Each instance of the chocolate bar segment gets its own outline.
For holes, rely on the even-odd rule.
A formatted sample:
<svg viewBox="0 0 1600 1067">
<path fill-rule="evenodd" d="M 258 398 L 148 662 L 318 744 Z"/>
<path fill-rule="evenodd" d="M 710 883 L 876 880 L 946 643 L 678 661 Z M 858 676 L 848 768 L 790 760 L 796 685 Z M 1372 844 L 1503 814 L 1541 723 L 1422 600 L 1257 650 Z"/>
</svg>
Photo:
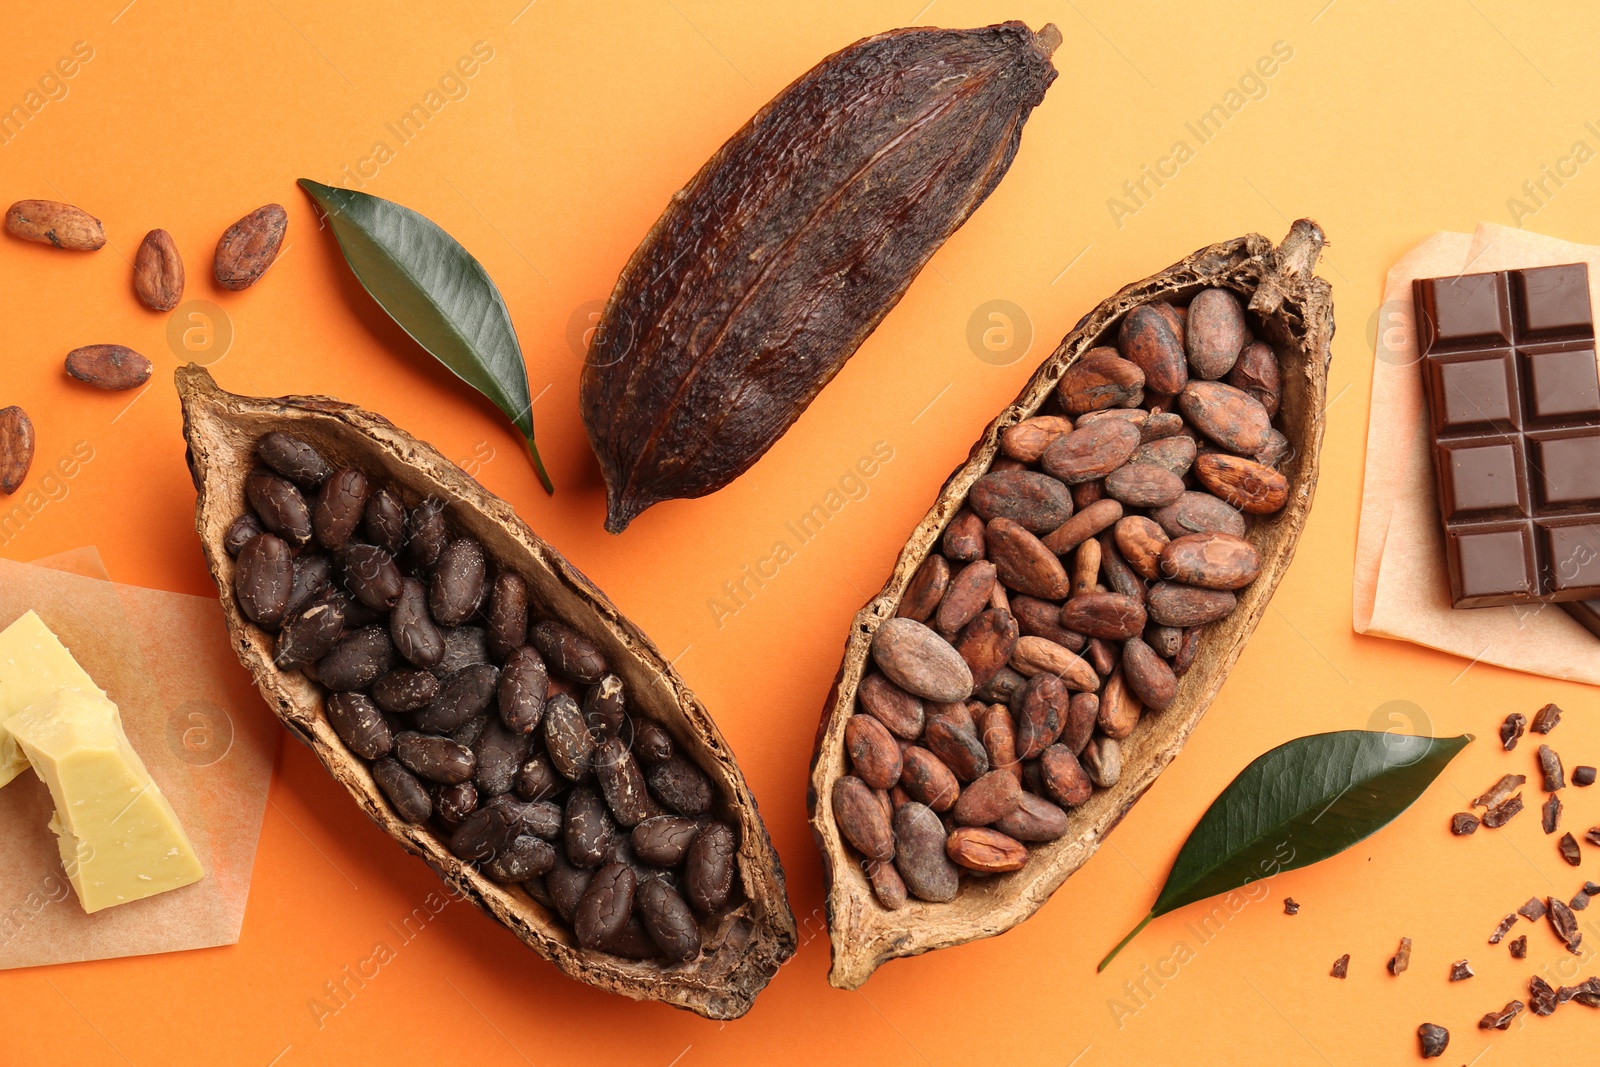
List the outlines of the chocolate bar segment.
<svg viewBox="0 0 1600 1067">
<path fill-rule="evenodd" d="M 1524 603 L 1600 600 L 1600 384 L 1586 264 L 1566 265 L 1418 280 L 1414 284 L 1418 337 L 1434 447 L 1434 462 L 1453 605 L 1462 608 Z"/>
</svg>

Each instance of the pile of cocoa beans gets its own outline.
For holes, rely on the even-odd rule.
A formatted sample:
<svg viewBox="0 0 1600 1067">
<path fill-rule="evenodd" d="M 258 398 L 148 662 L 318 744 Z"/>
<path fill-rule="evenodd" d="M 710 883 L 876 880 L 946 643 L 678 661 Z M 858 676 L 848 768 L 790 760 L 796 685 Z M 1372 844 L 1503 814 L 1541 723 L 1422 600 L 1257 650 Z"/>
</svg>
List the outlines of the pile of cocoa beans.
<svg viewBox="0 0 1600 1067">
<path fill-rule="evenodd" d="M 997 457 L 910 582 L 894 617 L 881 624 L 844 738 L 853 773 L 837 779 L 830 798 L 840 834 L 860 853 L 879 902 L 893 910 L 909 898 L 945 903 L 958 895 L 963 878 L 1020 870 L 1028 863 L 1028 844 L 1053 841 L 1069 831 L 1071 811 L 1122 775 L 1122 746 L 1147 710 L 1157 714 L 1174 700 L 1180 678 L 1194 662 L 1203 628 L 1234 611 L 1237 591 L 1256 579 L 1262 560 L 1246 537 L 1252 517 L 1276 513 L 1287 501 L 1290 444 L 1273 424 L 1281 394 L 1279 362 L 1270 346 L 1253 338 L 1238 298 L 1231 291 L 1207 288 L 1182 307 L 1157 302 L 1134 307 L 1120 323 L 1115 345 L 1092 348 L 1066 370 L 1044 412 L 1003 430 Z"/>
<path fill-rule="evenodd" d="M 326 718 L 350 752 L 361 759 L 401 820 L 430 826 L 453 854 L 499 883 L 518 884 L 572 928 L 579 946 L 633 959 L 692 960 L 702 952 L 702 922 L 713 923 L 735 894 L 736 829 L 716 816 L 718 801 L 711 778 L 679 752 L 662 724 L 629 712 L 623 684 L 592 640 L 558 621 L 533 614 L 527 582 L 514 571 L 494 564 L 476 538 L 456 534 L 443 503 L 426 499 L 410 508 L 354 466 L 335 469 L 305 440 L 275 431 L 256 442 L 261 466 L 244 481 L 249 509 L 229 526 L 224 548 L 236 557 L 235 594 L 243 614 L 275 638 L 275 666 L 300 671 L 324 687 Z"/>
</svg>

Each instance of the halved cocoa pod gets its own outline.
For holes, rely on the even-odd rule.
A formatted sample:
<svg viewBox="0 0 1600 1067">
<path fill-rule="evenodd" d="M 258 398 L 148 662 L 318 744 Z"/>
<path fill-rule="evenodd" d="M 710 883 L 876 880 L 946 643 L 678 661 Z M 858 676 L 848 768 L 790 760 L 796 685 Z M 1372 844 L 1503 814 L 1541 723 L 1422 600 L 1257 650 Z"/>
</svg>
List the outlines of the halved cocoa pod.
<svg viewBox="0 0 1600 1067">
<path fill-rule="evenodd" d="M 823 857 L 835 987 L 856 988 L 883 962 L 1001 933 L 1029 917 L 1094 851 L 1181 748 L 1226 678 L 1287 569 L 1311 505 L 1323 432 L 1327 365 L 1333 328 L 1330 288 L 1313 270 L 1325 239 L 1315 223 L 1301 219 L 1278 248 L 1257 234 L 1202 249 L 1166 271 L 1127 287 L 1084 317 L 984 433 L 912 533 L 885 587 L 854 619 L 818 735 L 808 796 L 813 829 Z M 1251 522 L 1224 504 L 1203 515 L 1189 493 L 1152 517 L 1170 539 L 1215 528 L 1247 539 L 1261 557 L 1260 573 L 1250 585 L 1214 599 L 1237 598 L 1231 612 L 1200 629 L 1189 626 L 1188 616 L 1218 612 L 1225 605 L 1164 603 L 1154 622 L 1184 627 L 1169 678 L 1152 664 L 1166 662 L 1140 640 L 1131 659 L 1146 696 L 1168 701 L 1164 710 L 1137 714 L 1139 702 L 1128 692 L 1108 717 L 1120 755 L 1119 773 L 1109 773 L 1103 749 L 1087 752 L 1101 707 L 1095 692 L 1074 692 L 1052 762 L 1054 783 L 1075 801 L 1083 790 L 1066 757 L 1087 760 L 1090 794 L 1068 812 L 1050 802 L 1037 758 L 1023 767 L 1024 805 L 996 825 L 1029 838 L 1028 844 L 983 827 L 962 827 L 951 836 L 950 856 L 986 876 L 942 902 L 913 899 L 891 913 L 880 905 L 859 856 L 843 841 L 828 802 L 834 782 L 850 772 L 843 729 L 853 714 L 875 634 L 893 619 L 912 578 L 966 505 L 969 491 L 1001 455 L 1001 435 L 1058 403 L 1057 387 L 1070 367 L 1090 349 L 1115 343 L 1123 323 L 1139 308 L 1140 351 L 1129 354 L 1146 372 L 1146 414 L 1141 423 L 1131 408 L 1086 413 L 1044 447 L 1038 466 L 1073 487 L 1074 516 L 1041 539 L 1057 555 L 1076 548 L 1098 533 L 1115 554 L 1115 536 L 1104 532 L 1123 516 L 1121 507 L 1084 522 L 1086 511 L 1105 491 L 1098 481 L 1119 466 L 1145 438 L 1144 427 L 1175 408 L 1171 397 L 1154 397 L 1155 390 L 1176 393 L 1186 384 L 1183 317 L 1169 307 L 1212 287 L 1237 295 L 1254 336 L 1276 353 L 1280 399 L 1277 424 L 1291 448 L 1280 471 L 1247 469 L 1212 478 L 1253 515 Z M 1024 635 L 1013 655 L 1011 669 L 1033 676 L 1089 665 L 1040 637 Z M 906 750 L 904 784 L 926 789 L 932 778 L 925 768 L 944 771 L 945 804 L 958 800 L 955 776 L 919 744 Z M 1027 745 L 1019 732 L 1018 754 L 1026 754 L 1055 724 L 1031 724 Z M 1151 441 L 1182 430 L 1165 419 Z M 1007 692 L 1016 694 L 1015 679 L 1002 670 Z M 1103 684 L 1128 689 L 1115 672 Z M 994 687 L 983 699 L 1012 699 Z M 1032 821 L 1062 822 L 1042 831 Z M 1113 425 L 1138 431 L 1129 438 Z M 1051 816 L 1035 820 L 1034 807 Z"/>
<path fill-rule="evenodd" d="M 198 490 L 197 525 L 208 566 L 220 590 L 232 643 L 277 717 L 294 736 L 307 744 L 368 817 L 429 866 L 462 897 L 475 903 L 566 974 L 592 985 L 637 999 L 662 1001 L 717 1020 L 740 1017 L 797 946 L 797 930 L 786 900 L 782 869 L 732 751 L 704 707 L 645 635 L 559 553 L 535 534 L 501 501 L 431 447 L 371 413 L 325 397 L 249 398 L 222 392 L 203 368 L 191 365 L 177 372 L 192 474 Z M 323 690 L 299 671 L 280 671 L 273 665 L 274 639 L 245 618 L 232 594 L 237 564 L 224 547 L 225 534 L 243 505 L 245 480 L 255 466 L 255 442 L 270 431 L 284 431 L 308 443 L 336 469 L 353 466 L 379 478 L 407 513 L 431 500 L 449 525 L 449 536 L 475 538 L 501 573 L 514 572 L 526 583 L 528 606 L 537 617 L 558 622 L 593 646 L 628 689 L 631 713 L 666 730 L 676 755 L 698 767 L 712 788 L 711 816 L 734 829 L 726 836 L 738 892 L 702 926 L 703 952 L 678 966 L 581 945 L 567 921 L 516 884 L 501 884 L 461 859 L 435 831 L 406 819 L 427 816 L 420 801 L 398 811 L 394 799 L 402 765 L 368 764 L 349 750 L 325 711 Z M 391 779 L 386 791 L 372 772 L 380 770 Z M 552 901 L 565 899 L 548 883 Z"/>
</svg>

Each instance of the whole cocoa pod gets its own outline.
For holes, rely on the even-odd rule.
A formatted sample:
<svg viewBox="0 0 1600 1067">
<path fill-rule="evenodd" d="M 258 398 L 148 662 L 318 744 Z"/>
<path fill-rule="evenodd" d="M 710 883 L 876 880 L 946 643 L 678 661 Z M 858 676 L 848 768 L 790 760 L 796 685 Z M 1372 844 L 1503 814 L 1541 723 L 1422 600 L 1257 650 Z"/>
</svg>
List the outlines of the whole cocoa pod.
<svg viewBox="0 0 1600 1067">
<path fill-rule="evenodd" d="M 711 493 L 742 473 L 772 445 L 896 303 L 929 257 L 989 194 L 1011 164 L 1026 119 L 1056 75 L 1048 59 L 1061 37 L 1052 26 L 1035 35 L 1019 22 L 975 30 L 905 29 L 872 36 L 832 55 L 787 88 L 717 152 L 673 202 L 625 267 L 593 337 L 580 388 L 585 422 L 608 487 L 607 529 L 617 533 L 654 502 Z"/>
</svg>

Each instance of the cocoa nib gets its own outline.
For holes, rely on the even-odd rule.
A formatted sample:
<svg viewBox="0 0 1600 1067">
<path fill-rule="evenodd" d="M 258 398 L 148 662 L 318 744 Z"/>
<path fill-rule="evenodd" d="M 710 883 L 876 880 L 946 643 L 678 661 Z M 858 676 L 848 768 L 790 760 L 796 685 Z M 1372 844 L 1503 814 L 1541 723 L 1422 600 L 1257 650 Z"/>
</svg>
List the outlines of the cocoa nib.
<svg viewBox="0 0 1600 1067">
<path fill-rule="evenodd" d="M 1334 961 L 1330 973 L 1332 977 L 1343 979 L 1347 978 L 1348 967 L 1350 959 L 1350 954 L 1346 953 Z"/>
<path fill-rule="evenodd" d="M 1557 1000 L 1556 991 L 1542 978 L 1536 975 L 1529 979 L 1529 988 L 1531 1009 L 1536 1015 L 1545 1016 L 1552 1014 L 1557 1006 Z"/>
<path fill-rule="evenodd" d="M 1480 822 L 1477 816 L 1471 813 L 1463 812 L 1452 816 L 1450 824 L 1451 833 L 1457 836 L 1466 836 L 1475 833 L 1479 827 Z"/>
<path fill-rule="evenodd" d="M 1543 779 L 1543 787 L 1546 792 L 1553 793 L 1565 786 L 1562 763 L 1559 756 L 1547 745 L 1539 745 L 1537 756 Z"/>
<path fill-rule="evenodd" d="M 1557 898 L 1549 898 L 1548 903 L 1548 918 L 1551 928 L 1566 945 L 1569 951 L 1576 953 L 1582 940 L 1582 934 L 1578 931 L 1576 917 L 1568 905 Z"/>
<path fill-rule="evenodd" d="M 1556 704 L 1548 703 L 1536 712 L 1529 727 L 1532 732 L 1543 734 L 1548 734 L 1558 725 L 1561 719 L 1562 711 Z"/>
<path fill-rule="evenodd" d="M 1484 1015 L 1478 1023 L 1479 1029 L 1507 1030 L 1516 1017 L 1527 1007 L 1522 1001 L 1514 999 L 1499 1011 L 1492 1011 Z"/>
<path fill-rule="evenodd" d="M 1547 799 L 1541 809 L 1542 828 L 1545 835 L 1554 834 L 1559 827 L 1560 817 L 1563 805 L 1558 795 L 1553 792 Z M 1570 838 L 1571 834 L 1565 835 Z"/>
<path fill-rule="evenodd" d="M 1526 776 L 1521 775 L 1507 774 L 1502 777 L 1493 787 L 1473 800 L 1471 806 L 1491 809 L 1501 804 L 1517 789 L 1526 782 Z"/>
<path fill-rule="evenodd" d="M 1506 717 L 1500 729 L 1500 735 L 1503 749 L 1507 751 L 1513 750 L 1524 733 L 1527 723 L 1526 717 L 1519 713 L 1512 713 Z"/>
<path fill-rule="evenodd" d="M 1527 940 L 1526 935 L 1522 935 L 1510 942 L 1509 946 L 1509 950 L 1512 957 L 1518 959 L 1522 959 L 1526 957 L 1527 953 Z"/>
<path fill-rule="evenodd" d="M 1408 937 L 1402 937 L 1397 952 L 1388 962 L 1387 966 L 1392 975 L 1397 976 L 1405 971 L 1409 966 L 1412 947 L 1412 940 Z"/>
<path fill-rule="evenodd" d="M 1572 784 L 1581 787 L 1586 787 L 1595 783 L 1597 776 L 1597 768 L 1589 765 L 1579 765 L 1574 767 L 1571 777 Z"/>
<path fill-rule="evenodd" d="M 1292 916 L 1298 914 L 1301 905 L 1291 897 L 1286 897 L 1284 901 L 1284 914 Z"/>
<path fill-rule="evenodd" d="M 1488 943 L 1493 944 L 1499 944 L 1518 919 L 1517 913 L 1511 913 L 1505 917 L 1491 934 Z"/>
<path fill-rule="evenodd" d="M 1581 849 L 1573 833 L 1567 832 L 1559 839 L 1558 846 L 1563 859 L 1572 866 L 1578 866 L 1581 862 Z"/>
<path fill-rule="evenodd" d="M 1518 909 L 1518 913 L 1530 921 L 1536 922 L 1548 913 L 1544 902 L 1537 897 L 1533 897 Z"/>
<path fill-rule="evenodd" d="M 1423 1058 L 1433 1058 L 1441 1056 L 1447 1048 L 1449 1040 L 1448 1030 L 1435 1024 L 1425 1023 L 1418 1027 L 1418 1034 Z"/>
<path fill-rule="evenodd" d="M 1455 982 L 1461 981 L 1476 975 L 1468 960 L 1462 959 L 1452 963 L 1448 981 Z"/>
<path fill-rule="evenodd" d="M 1482 821 L 1485 826 L 1496 829 L 1502 827 L 1524 808 L 1521 794 L 1517 794 L 1491 808 L 1484 815 Z"/>
</svg>

